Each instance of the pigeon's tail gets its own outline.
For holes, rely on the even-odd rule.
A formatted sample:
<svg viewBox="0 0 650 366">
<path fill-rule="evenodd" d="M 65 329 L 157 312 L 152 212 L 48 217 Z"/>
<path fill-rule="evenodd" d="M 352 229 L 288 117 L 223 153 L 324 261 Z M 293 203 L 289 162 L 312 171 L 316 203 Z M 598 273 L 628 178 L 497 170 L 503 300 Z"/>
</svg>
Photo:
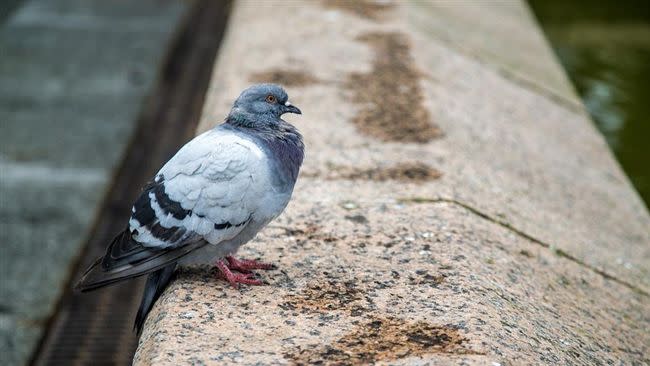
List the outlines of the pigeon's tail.
<svg viewBox="0 0 650 366">
<path fill-rule="evenodd" d="M 134 240 L 128 229 L 117 235 L 108 247 L 105 255 L 99 258 L 89 267 L 75 287 L 78 290 L 84 292 L 93 290 L 131 278 L 151 273 L 175 264 L 180 258 L 207 244 L 207 242 L 197 237 L 188 239 L 183 245 L 172 247 L 147 247 Z"/>
<path fill-rule="evenodd" d="M 179 246 L 159 248 L 153 247 L 147 247 L 134 240 L 128 229 L 117 235 L 108 247 L 105 255 L 99 258 L 89 267 L 75 287 L 82 292 L 90 291 L 128 279 L 149 274 L 142 300 L 136 319 L 134 327 L 138 334 L 141 330 L 147 315 L 154 303 L 169 283 L 171 279 L 179 259 L 193 251 L 204 246 L 208 243 L 199 237 L 193 237 Z"/>
<path fill-rule="evenodd" d="M 138 334 L 140 334 L 147 316 L 156 300 L 157 300 L 169 283 L 173 275 L 177 263 L 173 263 L 153 272 L 149 274 L 145 287 L 140 305 L 135 319 L 134 328 Z"/>
</svg>

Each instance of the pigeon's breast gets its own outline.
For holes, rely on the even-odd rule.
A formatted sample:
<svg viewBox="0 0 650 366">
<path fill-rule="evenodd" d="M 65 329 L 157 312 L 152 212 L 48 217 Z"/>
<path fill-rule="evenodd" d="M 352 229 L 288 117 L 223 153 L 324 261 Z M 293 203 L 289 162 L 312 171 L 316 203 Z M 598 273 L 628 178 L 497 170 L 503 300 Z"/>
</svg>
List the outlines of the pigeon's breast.
<svg viewBox="0 0 650 366">
<path fill-rule="evenodd" d="M 243 201 L 247 203 L 251 213 L 251 219 L 255 223 L 264 225 L 280 214 L 289 202 L 295 181 L 288 182 L 282 178 L 283 174 L 279 170 L 277 157 L 273 155 L 273 151 L 262 141 L 252 136 L 238 133 L 235 133 L 229 137 L 235 139 L 237 143 L 247 147 L 250 151 L 253 158 L 249 162 L 250 166 L 248 168 L 251 175 L 252 181 L 250 186 Z"/>
<path fill-rule="evenodd" d="M 277 162 L 267 149 L 261 148 L 261 152 L 263 156 L 257 169 L 258 173 L 254 184 L 257 190 L 256 195 L 256 206 L 253 219 L 257 222 L 264 225 L 279 215 L 287 205 L 290 199 L 293 189 L 294 181 L 288 182 L 282 178 L 282 174 L 279 174 Z"/>
</svg>

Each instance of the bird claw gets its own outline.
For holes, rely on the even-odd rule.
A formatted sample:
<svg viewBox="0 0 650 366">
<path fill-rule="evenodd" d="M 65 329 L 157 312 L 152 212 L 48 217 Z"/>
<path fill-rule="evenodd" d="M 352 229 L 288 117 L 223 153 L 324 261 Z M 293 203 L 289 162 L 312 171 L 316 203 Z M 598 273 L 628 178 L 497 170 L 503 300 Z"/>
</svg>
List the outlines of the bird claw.
<svg viewBox="0 0 650 366">
<path fill-rule="evenodd" d="M 274 269 L 277 267 L 273 264 L 267 263 L 256 261 L 257 260 L 237 259 L 232 256 L 226 256 L 225 258 L 228 263 L 227 265 L 229 269 L 244 273 L 250 273 L 251 270 L 258 269 L 267 270 Z"/>
<path fill-rule="evenodd" d="M 229 282 L 235 289 L 239 288 L 239 283 L 250 285 L 262 285 L 265 283 L 258 279 L 256 274 L 250 271 L 250 269 L 270 269 L 275 267 L 270 264 L 262 263 L 252 260 L 238 260 L 231 256 L 227 256 L 226 260 L 220 259 L 216 264 L 222 278 Z"/>
</svg>

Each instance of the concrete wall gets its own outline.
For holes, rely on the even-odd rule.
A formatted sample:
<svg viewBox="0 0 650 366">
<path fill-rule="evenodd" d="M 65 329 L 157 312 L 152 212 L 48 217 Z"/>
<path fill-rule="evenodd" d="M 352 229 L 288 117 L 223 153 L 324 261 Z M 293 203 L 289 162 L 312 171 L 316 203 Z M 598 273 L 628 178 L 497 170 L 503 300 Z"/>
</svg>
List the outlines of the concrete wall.
<svg viewBox="0 0 650 366">
<path fill-rule="evenodd" d="M 590 121 L 525 5 L 519 2 L 347 2 L 332 0 L 316 2 L 237 2 L 212 80 L 200 131 L 222 121 L 237 93 L 254 81 L 282 82 L 304 115 L 287 117 L 304 133 L 307 149 L 306 161 L 292 201 L 284 214 L 239 253 L 245 257 L 259 257 L 277 264 L 280 269 L 262 274 L 270 285 L 233 290 L 206 269 L 185 270 L 161 298 L 150 315 L 135 358 L 135 364 L 224 363 L 365 363 L 381 360 L 393 364 L 460 364 L 649 362 L 650 216 Z"/>
</svg>

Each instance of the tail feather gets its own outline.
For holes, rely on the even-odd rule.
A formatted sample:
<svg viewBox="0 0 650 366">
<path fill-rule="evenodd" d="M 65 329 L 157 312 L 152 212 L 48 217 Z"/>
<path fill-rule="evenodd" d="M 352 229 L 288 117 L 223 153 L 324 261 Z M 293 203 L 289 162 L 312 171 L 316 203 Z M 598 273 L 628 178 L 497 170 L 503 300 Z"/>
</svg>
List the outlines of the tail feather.
<svg viewBox="0 0 650 366">
<path fill-rule="evenodd" d="M 145 321 L 148 314 L 152 308 L 154 303 L 158 299 L 170 282 L 173 276 L 176 266 L 175 262 L 164 267 L 149 274 L 145 287 L 140 305 L 135 319 L 134 328 L 138 335 L 141 333 Z"/>
<path fill-rule="evenodd" d="M 83 292 L 90 291 L 128 279 L 149 274 L 141 302 L 135 321 L 134 329 L 140 334 L 147 315 L 155 302 L 169 283 L 176 267 L 179 259 L 193 251 L 204 246 L 208 243 L 199 237 L 191 237 L 180 246 L 172 247 L 147 247 L 135 241 L 128 229 L 116 236 L 108 247 L 105 255 L 97 259 L 87 270 L 74 288 Z"/>
<path fill-rule="evenodd" d="M 133 240 L 130 232 L 126 230 L 115 237 L 107 249 L 106 254 L 89 267 L 77 284 L 75 288 L 83 292 L 89 291 L 106 286 L 131 278 L 136 277 L 159 270 L 175 263 L 182 257 L 208 243 L 198 237 L 192 238 L 180 246 L 159 248 L 160 247 L 147 247 Z"/>
</svg>

